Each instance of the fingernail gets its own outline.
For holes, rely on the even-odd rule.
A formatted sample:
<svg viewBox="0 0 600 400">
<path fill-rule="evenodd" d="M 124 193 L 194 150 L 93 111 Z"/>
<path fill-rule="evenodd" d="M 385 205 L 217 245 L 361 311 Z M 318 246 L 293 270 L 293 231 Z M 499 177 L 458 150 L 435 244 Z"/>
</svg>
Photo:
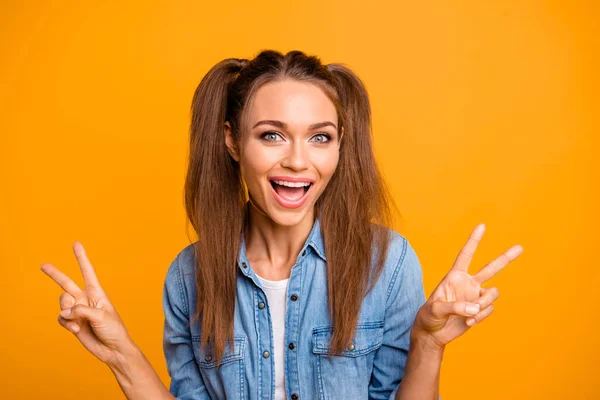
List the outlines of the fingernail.
<svg viewBox="0 0 600 400">
<path fill-rule="evenodd" d="M 466 312 L 470 314 L 476 314 L 479 310 L 479 306 L 478 304 L 476 305 L 467 305 L 466 308 Z"/>
<path fill-rule="evenodd" d="M 71 331 L 75 333 L 77 333 L 79 331 L 79 327 L 77 325 L 73 325 L 71 328 Z"/>
<path fill-rule="evenodd" d="M 517 245 L 516 248 L 515 252 L 516 251 L 519 254 L 521 254 L 524 250 L 522 246 L 521 245 Z"/>
<path fill-rule="evenodd" d="M 466 324 L 469 326 L 471 326 L 475 323 L 475 319 L 474 318 L 470 318 L 466 320 Z"/>
<path fill-rule="evenodd" d="M 69 308 L 64 310 L 59 314 L 63 317 L 67 317 L 71 313 L 71 309 Z"/>
</svg>

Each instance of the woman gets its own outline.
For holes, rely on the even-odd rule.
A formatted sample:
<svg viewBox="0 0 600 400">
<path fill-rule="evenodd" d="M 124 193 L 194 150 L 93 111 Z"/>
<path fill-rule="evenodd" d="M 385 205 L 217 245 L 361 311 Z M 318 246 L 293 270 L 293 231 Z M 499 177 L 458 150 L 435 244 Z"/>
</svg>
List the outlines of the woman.
<svg viewBox="0 0 600 400">
<path fill-rule="evenodd" d="M 480 286 L 520 254 L 523 248 L 516 245 L 472 276 L 466 270 L 485 228 L 477 226 L 450 271 L 425 302 L 420 263 L 409 242 L 389 227 L 391 202 L 378 171 L 372 150 L 370 108 L 367 93 L 360 79 L 342 64 L 323 65 L 318 58 L 295 52 L 262 51 L 254 60 L 227 59 L 215 65 L 199 84 L 193 99 L 188 173 L 185 186 L 186 212 L 200 239 L 181 250 L 168 270 L 164 287 L 164 350 L 171 382 L 168 391 L 131 338 L 101 286 L 80 242 L 72 246 L 86 282 L 84 291 L 54 267 L 46 263 L 41 269 L 62 286 L 60 325 L 73 332 L 90 352 L 111 368 L 128 399 L 219 399 L 223 398 L 326 399 L 438 399 L 440 364 L 445 345 L 491 314 L 499 290 Z"/>
</svg>

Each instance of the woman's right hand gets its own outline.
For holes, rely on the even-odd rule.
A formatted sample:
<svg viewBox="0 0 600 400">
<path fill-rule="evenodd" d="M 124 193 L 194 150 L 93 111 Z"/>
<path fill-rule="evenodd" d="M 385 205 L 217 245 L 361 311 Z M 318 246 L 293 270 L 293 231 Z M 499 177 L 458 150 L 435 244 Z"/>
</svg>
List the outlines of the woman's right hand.
<svg viewBox="0 0 600 400">
<path fill-rule="evenodd" d="M 61 311 L 57 321 L 66 329 L 73 332 L 86 349 L 103 362 L 110 366 L 117 364 L 121 360 L 123 355 L 130 353 L 135 347 L 119 315 L 101 286 L 91 264 L 81 243 L 77 241 L 73 244 L 73 250 L 83 276 L 85 286 L 83 290 L 71 279 L 49 263 L 43 263 L 40 269 L 65 290 L 59 298 Z"/>
</svg>

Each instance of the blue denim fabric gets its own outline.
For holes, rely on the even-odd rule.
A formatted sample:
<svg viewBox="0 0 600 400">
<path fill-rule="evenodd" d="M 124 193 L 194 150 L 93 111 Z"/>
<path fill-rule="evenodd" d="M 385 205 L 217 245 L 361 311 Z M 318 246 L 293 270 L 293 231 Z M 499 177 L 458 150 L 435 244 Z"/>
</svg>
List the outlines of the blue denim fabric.
<svg viewBox="0 0 600 400">
<path fill-rule="evenodd" d="M 363 300 L 353 344 L 341 355 L 327 358 L 331 333 L 327 294 L 326 256 L 319 220 L 317 219 L 291 271 L 289 281 L 285 327 L 285 375 L 286 395 L 287 399 L 386 399 L 393 398 L 403 374 L 408 352 L 410 330 L 417 311 L 425 301 L 420 262 L 409 242 L 397 232 L 389 230 L 392 240 L 383 271 L 374 287 Z M 274 358 L 266 353 L 273 354 L 272 325 L 267 298 L 246 256 L 246 248 L 243 237 L 239 254 L 233 341 L 228 343 L 219 368 L 200 345 L 201 332 L 198 324 L 187 326 L 196 308 L 196 292 L 193 244 L 188 245 L 180 252 L 170 266 L 164 283 L 163 304 L 165 316 L 163 346 L 168 372 L 171 378 L 170 391 L 179 400 L 222 399 L 273 399 L 275 394 Z M 294 343 L 293 349 L 289 349 L 288 343 Z M 261 301 L 266 305 L 259 309 Z"/>
</svg>

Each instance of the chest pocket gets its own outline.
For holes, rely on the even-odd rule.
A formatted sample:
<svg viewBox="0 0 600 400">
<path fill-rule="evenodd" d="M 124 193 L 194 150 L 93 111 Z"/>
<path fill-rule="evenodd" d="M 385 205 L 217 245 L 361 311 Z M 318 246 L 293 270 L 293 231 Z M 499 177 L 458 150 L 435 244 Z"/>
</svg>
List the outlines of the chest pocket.
<svg viewBox="0 0 600 400">
<path fill-rule="evenodd" d="M 381 345 L 383 339 L 383 321 L 359 323 L 356 328 L 353 340 L 341 354 L 328 356 L 331 352 L 330 340 L 333 332 L 329 326 L 315 327 L 312 332 L 312 350 L 314 357 L 316 379 L 319 386 L 320 399 L 349 399 L 368 398 L 368 387 L 370 380 L 375 352 Z"/>
<path fill-rule="evenodd" d="M 217 363 L 211 347 L 205 347 L 199 336 L 193 336 L 192 339 L 193 350 L 202 378 L 211 398 L 232 398 L 239 399 L 244 398 L 244 356 L 246 344 L 246 337 L 243 335 L 234 335 L 233 341 L 228 341 L 221 359 Z"/>
</svg>

